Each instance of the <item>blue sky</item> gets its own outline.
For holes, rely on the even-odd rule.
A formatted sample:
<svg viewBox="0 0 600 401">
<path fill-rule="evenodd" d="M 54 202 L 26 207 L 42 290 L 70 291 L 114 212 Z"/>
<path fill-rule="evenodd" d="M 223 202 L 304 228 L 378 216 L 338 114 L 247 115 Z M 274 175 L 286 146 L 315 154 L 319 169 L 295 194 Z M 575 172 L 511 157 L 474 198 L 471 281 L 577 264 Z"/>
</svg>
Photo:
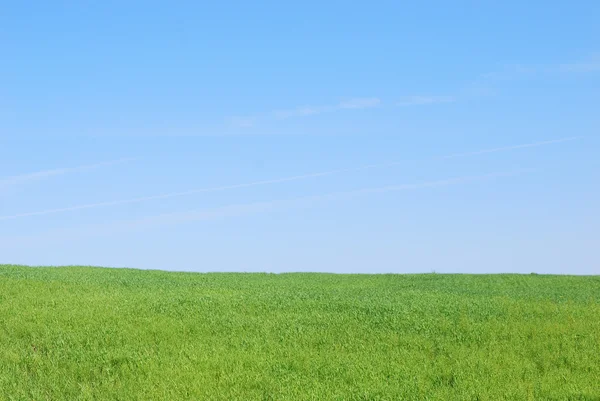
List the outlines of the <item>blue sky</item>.
<svg viewBox="0 0 600 401">
<path fill-rule="evenodd" d="M 600 2 L 510 1 L 498 2 L 468 1 L 454 2 L 214 2 L 114 1 L 94 2 L 8 2 L 0 14 L 0 262 L 41 265 L 77 264 L 198 271 L 454 272 L 494 272 L 600 274 L 600 164 L 598 160 L 600 116 Z"/>
</svg>

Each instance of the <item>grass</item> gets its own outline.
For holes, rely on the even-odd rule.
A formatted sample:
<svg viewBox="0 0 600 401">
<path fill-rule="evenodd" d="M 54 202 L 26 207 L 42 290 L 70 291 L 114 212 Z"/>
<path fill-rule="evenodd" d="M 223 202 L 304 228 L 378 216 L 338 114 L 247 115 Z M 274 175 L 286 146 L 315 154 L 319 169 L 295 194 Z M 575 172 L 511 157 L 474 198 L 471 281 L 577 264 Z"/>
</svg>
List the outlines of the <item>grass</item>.
<svg viewBox="0 0 600 401">
<path fill-rule="evenodd" d="M 600 277 L 525 275 L 444 275 L 204 274 L 79 267 L 39 268 L 0 265 L 0 400 L 600 400 Z"/>
</svg>

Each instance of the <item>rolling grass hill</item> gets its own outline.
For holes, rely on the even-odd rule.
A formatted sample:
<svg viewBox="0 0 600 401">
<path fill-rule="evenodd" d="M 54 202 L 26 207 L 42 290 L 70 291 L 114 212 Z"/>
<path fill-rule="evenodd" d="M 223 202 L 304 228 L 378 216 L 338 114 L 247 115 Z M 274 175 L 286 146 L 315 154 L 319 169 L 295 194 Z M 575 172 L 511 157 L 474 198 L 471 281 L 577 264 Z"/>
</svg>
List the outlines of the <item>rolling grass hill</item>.
<svg viewBox="0 0 600 401">
<path fill-rule="evenodd" d="M 600 400 L 600 277 L 521 275 L 451 275 L 205 274 L 78 267 L 40 268 L 0 265 L 0 400 Z"/>
</svg>

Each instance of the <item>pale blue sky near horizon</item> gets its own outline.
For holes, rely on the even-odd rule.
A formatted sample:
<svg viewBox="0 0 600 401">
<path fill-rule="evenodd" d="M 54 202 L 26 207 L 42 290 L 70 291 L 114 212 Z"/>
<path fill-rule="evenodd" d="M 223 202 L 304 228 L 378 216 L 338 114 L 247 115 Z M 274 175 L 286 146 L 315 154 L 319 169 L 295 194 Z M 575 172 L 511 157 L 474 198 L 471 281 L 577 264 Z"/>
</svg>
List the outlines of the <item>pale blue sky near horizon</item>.
<svg viewBox="0 0 600 401">
<path fill-rule="evenodd" d="M 343 273 L 412 273 L 416 272 L 600 274 L 600 135 L 600 2 L 595 2 L 509 1 L 417 2 L 223 2 L 211 4 L 190 1 L 6 2 L 0 9 L 0 263 L 40 265 L 91 265 L 189 271 L 317 271 Z"/>
</svg>

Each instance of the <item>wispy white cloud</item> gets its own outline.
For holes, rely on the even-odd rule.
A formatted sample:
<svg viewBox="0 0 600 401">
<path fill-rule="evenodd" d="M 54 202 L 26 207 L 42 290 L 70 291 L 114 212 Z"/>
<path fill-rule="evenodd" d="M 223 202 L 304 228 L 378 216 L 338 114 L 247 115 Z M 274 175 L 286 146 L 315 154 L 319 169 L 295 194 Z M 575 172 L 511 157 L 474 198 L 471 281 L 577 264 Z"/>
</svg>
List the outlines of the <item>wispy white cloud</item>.
<svg viewBox="0 0 600 401">
<path fill-rule="evenodd" d="M 278 110 L 266 113 L 248 116 L 234 117 L 228 119 L 228 125 L 235 128 L 254 128 L 258 123 L 273 120 L 283 120 L 293 118 L 310 116 L 319 114 L 328 113 L 345 110 L 355 110 L 378 107 L 382 103 L 380 99 L 375 97 L 368 97 L 366 98 L 355 98 L 345 99 L 334 105 L 314 106 L 303 106 L 292 109 L 284 110 Z"/>
<path fill-rule="evenodd" d="M 596 72 L 600 71 L 600 55 L 596 54 L 588 59 L 578 62 L 572 63 L 562 64 L 557 67 L 558 70 L 563 72 L 578 73 Z"/>
<path fill-rule="evenodd" d="M 470 152 L 453 154 L 451 155 L 443 156 L 443 158 L 447 159 L 478 155 L 485 154 L 501 152 L 520 149 L 538 147 L 548 145 L 561 143 L 573 141 L 578 140 L 584 138 L 581 136 L 574 136 L 572 137 L 562 138 L 553 140 L 549 140 L 517 145 L 487 149 Z"/>
<path fill-rule="evenodd" d="M 235 127 L 238 128 L 250 128 L 254 126 L 256 122 L 256 117 L 234 117 L 230 119 L 230 124 Z"/>
<path fill-rule="evenodd" d="M 485 81 L 492 81 L 513 80 L 511 79 L 534 77 L 542 75 L 551 75 L 559 73 L 588 73 L 600 71 L 600 54 L 595 54 L 579 61 L 556 64 L 541 64 L 537 65 L 515 64 L 509 64 L 504 66 L 498 70 L 482 74 L 476 80 L 480 82 Z"/>
<path fill-rule="evenodd" d="M 270 185 L 344 173 L 362 171 L 377 168 L 385 168 L 399 165 L 405 162 L 396 161 L 398 162 L 392 162 L 373 164 L 325 171 L 260 181 L 215 187 L 195 189 L 184 191 L 118 200 L 85 204 L 61 208 L 44 210 L 10 215 L 0 216 L 0 220 L 8 220 L 27 217 L 41 216 L 74 211 L 146 202 L 148 201 L 165 199 L 186 196 L 203 193 L 215 192 L 235 189 Z M 479 150 L 470 152 L 460 153 L 425 159 L 423 161 L 430 161 L 473 156 L 484 154 L 502 152 L 526 148 L 532 148 L 573 141 L 582 137 L 570 137 L 558 139 L 496 148 Z"/>
<path fill-rule="evenodd" d="M 401 97 L 396 105 L 402 107 L 431 105 L 456 102 L 464 97 L 479 96 L 488 96 L 494 94 L 499 82 L 519 79 L 532 78 L 543 75 L 551 75 L 565 73 L 588 73 L 600 71 L 600 54 L 593 54 L 592 56 L 581 61 L 561 64 L 532 65 L 522 64 L 506 64 L 497 70 L 481 74 L 467 85 L 458 91 L 456 95 L 418 95 Z M 344 110 L 374 108 L 382 105 L 382 100 L 374 96 L 364 98 L 353 98 L 345 100 L 333 105 L 315 106 L 308 105 L 286 110 L 280 110 L 260 116 L 234 118 L 232 125 L 238 128 L 252 128 L 258 120 L 262 121 L 272 119 L 283 120 L 293 118 L 305 117 Z"/>
<path fill-rule="evenodd" d="M 334 105 L 314 106 L 303 106 L 292 109 L 275 111 L 262 117 L 257 116 L 233 118 L 230 123 L 237 128 L 246 128 L 253 127 L 256 121 L 272 118 L 279 120 L 284 120 L 294 118 L 305 117 L 346 110 L 356 110 L 380 107 L 383 103 L 381 99 L 376 97 L 368 97 L 364 98 L 352 98 L 340 101 L 339 103 Z M 440 103 L 450 103 L 456 101 L 455 96 L 409 96 L 401 99 L 397 104 L 399 106 L 409 106 L 424 105 Z"/>
<path fill-rule="evenodd" d="M 23 183 L 29 181 L 47 178 L 62 175 L 81 172 L 99 168 L 112 166 L 128 162 L 134 160 L 133 158 L 124 158 L 121 159 L 74 167 L 59 168 L 39 171 L 35 172 L 12 176 L 0 179 L 0 188 L 12 185 Z"/>
<path fill-rule="evenodd" d="M 524 77 L 534 75 L 548 68 L 546 67 L 536 66 L 532 65 L 514 64 L 508 64 L 497 70 L 481 74 L 476 78 L 479 80 L 506 80 L 511 79 L 517 77 Z"/>
<path fill-rule="evenodd" d="M 418 183 L 364 188 L 354 190 L 307 196 L 294 198 L 244 204 L 231 205 L 222 207 L 192 211 L 165 214 L 124 222 L 126 226 L 136 227 L 140 225 L 169 224 L 200 220 L 204 220 L 241 215 L 268 210 L 276 207 L 301 205 L 330 200 L 342 200 L 369 194 L 397 192 L 449 186 L 463 184 L 471 182 L 484 181 L 496 178 L 516 176 L 537 171 L 534 169 L 522 169 L 481 175 L 464 176 Z"/>
<path fill-rule="evenodd" d="M 362 188 L 354 190 L 337 192 L 261 202 L 236 204 L 220 207 L 157 215 L 136 219 L 124 220 L 69 229 L 56 230 L 34 237 L 37 239 L 67 240 L 71 238 L 81 238 L 87 235 L 108 235 L 116 232 L 130 230 L 137 230 L 156 226 L 180 224 L 189 222 L 210 220 L 240 216 L 269 211 L 278 208 L 302 207 L 320 202 L 331 201 L 341 201 L 371 194 L 383 194 L 387 193 L 444 187 L 486 181 L 504 177 L 514 177 L 537 171 L 533 169 L 521 169 L 480 175 L 463 176 L 445 179 L 409 184 Z M 32 241 L 33 237 L 16 238 L 12 237 L 11 241 L 25 243 Z"/>
<path fill-rule="evenodd" d="M 381 104 L 381 100 L 378 98 L 354 98 L 343 101 L 338 105 L 338 109 L 361 109 L 375 107 L 379 106 Z"/>
<path fill-rule="evenodd" d="M 453 96 L 408 96 L 410 97 L 405 97 L 400 100 L 397 104 L 399 106 L 409 106 L 426 105 L 442 103 L 448 103 L 455 102 L 456 98 Z"/>
<path fill-rule="evenodd" d="M 275 118 L 280 119 L 285 119 L 295 117 L 300 117 L 307 116 L 329 112 L 334 111 L 336 108 L 329 106 L 315 107 L 307 106 L 303 106 L 295 109 L 275 111 L 274 114 Z"/>
<path fill-rule="evenodd" d="M 317 107 L 311 106 L 304 106 L 289 110 L 276 111 L 272 114 L 279 119 L 285 119 L 293 117 L 300 117 L 351 109 L 362 109 L 378 107 L 381 103 L 380 98 L 352 98 L 350 99 L 344 100 L 336 105 L 321 106 Z"/>
</svg>

